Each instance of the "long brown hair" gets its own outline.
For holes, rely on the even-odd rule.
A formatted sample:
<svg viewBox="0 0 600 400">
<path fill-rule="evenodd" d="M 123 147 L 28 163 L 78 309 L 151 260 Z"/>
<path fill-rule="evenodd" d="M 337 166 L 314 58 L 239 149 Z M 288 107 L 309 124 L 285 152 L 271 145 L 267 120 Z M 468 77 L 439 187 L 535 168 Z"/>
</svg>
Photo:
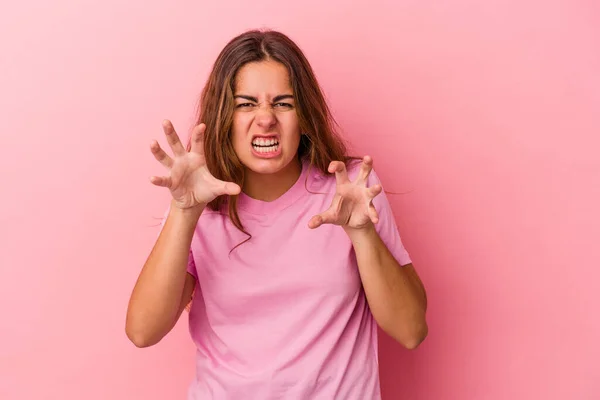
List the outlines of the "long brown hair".
<svg viewBox="0 0 600 400">
<path fill-rule="evenodd" d="M 310 166 L 319 170 L 324 174 L 330 174 L 327 170 L 330 162 L 335 160 L 347 162 L 355 157 L 348 157 L 346 146 L 336 130 L 337 125 L 326 102 L 322 90 L 308 61 L 299 47 L 288 37 L 282 33 L 270 30 L 250 30 L 232 39 L 223 49 L 216 60 L 201 95 L 196 123 L 204 123 L 206 127 L 204 138 L 204 148 L 207 166 L 212 175 L 218 179 L 235 183 L 242 187 L 244 182 L 244 169 L 233 148 L 230 133 L 233 121 L 235 81 L 237 72 L 247 63 L 271 60 L 277 61 L 287 68 L 296 104 L 296 109 L 302 134 L 297 156 L 302 160 L 308 160 Z M 220 196 L 207 205 L 212 211 L 220 211 L 224 204 L 228 203 L 228 214 L 233 224 L 241 231 L 250 236 L 241 223 L 237 210 L 237 196 Z"/>
</svg>

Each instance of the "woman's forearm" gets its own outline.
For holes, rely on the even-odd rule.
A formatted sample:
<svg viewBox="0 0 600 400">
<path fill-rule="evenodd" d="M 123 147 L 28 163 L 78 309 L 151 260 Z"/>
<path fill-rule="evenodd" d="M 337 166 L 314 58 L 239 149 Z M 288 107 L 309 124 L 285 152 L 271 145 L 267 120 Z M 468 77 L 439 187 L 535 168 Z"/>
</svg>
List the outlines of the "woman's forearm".
<svg viewBox="0 0 600 400">
<path fill-rule="evenodd" d="M 185 210 L 171 206 L 168 216 L 153 248 L 144 265 L 133 290 L 127 311 L 126 326 L 126 332 L 129 338 L 137 345 L 141 347 L 153 345 L 162 339 L 173 327 L 179 314 L 186 280 L 189 251 L 194 231 L 203 207 Z"/>
<path fill-rule="evenodd" d="M 353 244 L 357 259 L 359 272 L 369 306 L 374 317 L 380 327 L 388 334 L 407 348 L 412 349 L 417 347 L 425 338 L 428 330 L 425 316 L 426 306 L 426 296 L 422 287 L 410 277 L 406 270 L 409 266 L 401 267 L 381 239 L 374 226 L 362 229 L 353 229 L 345 228 Z"/>
</svg>

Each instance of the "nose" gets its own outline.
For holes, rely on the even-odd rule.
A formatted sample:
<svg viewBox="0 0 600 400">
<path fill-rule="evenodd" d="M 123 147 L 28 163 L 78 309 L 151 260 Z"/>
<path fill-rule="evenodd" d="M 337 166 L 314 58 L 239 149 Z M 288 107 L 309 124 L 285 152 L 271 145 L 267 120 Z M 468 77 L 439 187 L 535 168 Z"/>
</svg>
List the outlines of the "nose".
<svg viewBox="0 0 600 400">
<path fill-rule="evenodd" d="M 261 107 L 258 111 L 255 118 L 257 125 L 262 128 L 267 130 L 273 126 L 276 122 L 276 118 L 273 111 L 267 107 Z"/>
</svg>

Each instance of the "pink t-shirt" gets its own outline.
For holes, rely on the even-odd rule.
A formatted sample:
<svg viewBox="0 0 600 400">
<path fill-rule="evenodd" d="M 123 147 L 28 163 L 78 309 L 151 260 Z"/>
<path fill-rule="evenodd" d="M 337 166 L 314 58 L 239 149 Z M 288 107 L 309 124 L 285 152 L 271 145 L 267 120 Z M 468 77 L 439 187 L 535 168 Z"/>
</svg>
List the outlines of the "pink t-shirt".
<svg viewBox="0 0 600 400">
<path fill-rule="evenodd" d="M 197 348 L 196 377 L 189 389 L 188 400 L 346 399 L 357 400 L 380 399 L 376 324 L 369 309 L 362 286 L 351 241 L 340 226 L 324 225 L 314 230 L 308 228 L 308 219 L 330 207 L 336 184 L 335 176 L 324 176 L 305 162 L 300 177 L 293 187 L 275 201 L 265 202 L 252 199 L 242 193 L 239 198 L 239 215 L 244 226 L 253 238 L 231 251 L 233 247 L 248 238 L 230 222 L 226 214 L 206 209 L 200 217 L 192 242 L 188 270 L 198 281 L 189 316 L 190 333 Z M 381 219 L 376 227 L 383 241 L 401 265 L 409 264 L 411 260 L 401 241 L 388 200 L 383 192 L 373 201 Z M 373 171 L 368 182 L 369 186 L 380 182 Z M 350 179 L 354 179 L 359 169 L 357 165 L 349 170 Z"/>
</svg>

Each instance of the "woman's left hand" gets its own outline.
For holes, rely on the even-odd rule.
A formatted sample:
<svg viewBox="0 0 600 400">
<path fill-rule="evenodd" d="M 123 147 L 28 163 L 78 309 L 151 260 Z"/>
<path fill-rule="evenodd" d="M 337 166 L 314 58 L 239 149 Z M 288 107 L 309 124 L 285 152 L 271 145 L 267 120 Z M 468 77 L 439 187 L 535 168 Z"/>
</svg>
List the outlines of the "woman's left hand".
<svg viewBox="0 0 600 400">
<path fill-rule="evenodd" d="M 339 225 L 347 229 L 361 229 L 370 227 L 378 222 L 378 214 L 372 202 L 373 199 L 382 192 L 382 187 L 378 184 L 371 187 L 367 187 L 367 179 L 372 169 L 373 161 L 371 157 L 365 155 L 357 176 L 353 182 L 349 180 L 346 168 L 344 163 L 340 161 L 335 161 L 331 162 L 328 169 L 330 173 L 335 173 L 337 182 L 336 187 L 336 191 L 331 206 L 325 211 L 312 217 L 308 224 L 309 228 L 313 229 L 325 224 L 332 224 Z"/>
</svg>

